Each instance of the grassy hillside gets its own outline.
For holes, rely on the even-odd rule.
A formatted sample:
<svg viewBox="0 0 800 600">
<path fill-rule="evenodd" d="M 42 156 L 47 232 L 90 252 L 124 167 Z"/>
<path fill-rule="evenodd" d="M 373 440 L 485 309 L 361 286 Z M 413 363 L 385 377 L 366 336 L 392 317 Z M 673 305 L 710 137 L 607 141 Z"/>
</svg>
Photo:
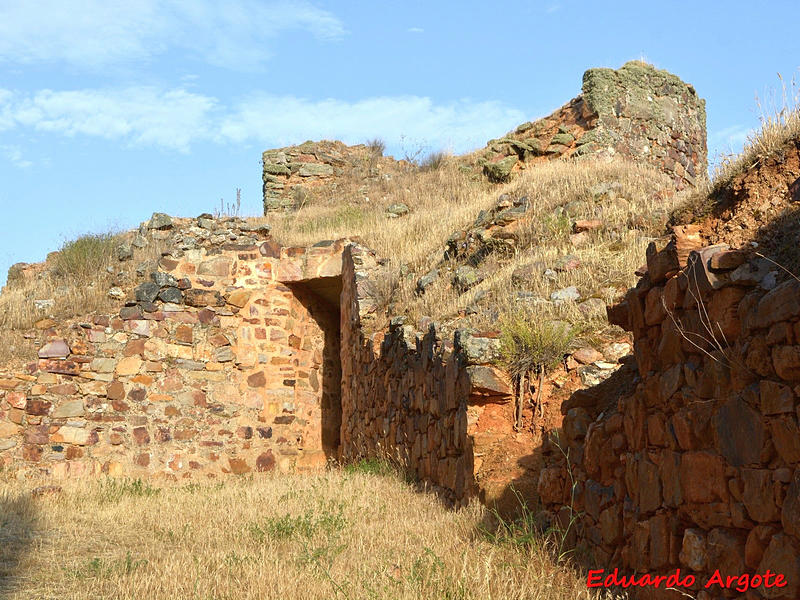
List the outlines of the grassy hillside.
<svg viewBox="0 0 800 600">
<path fill-rule="evenodd" d="M 707 188 L 698 190 L 676 209 L 671 217 L 671 222 L 678 224 L 692 223 L 698 226 L 700 233 L 709 244 L 725 243 L 732 247 L 749 249 L 769 263 L 769 268 L 775 271 L 779 280 L 800 275 L 800 255 L 797 251 L 800 240 L 800 230 L 797 226 L 800 216 L 800 109 L 797 89 L 792 85 L 792 95 L 785 89 L 782 103 L 772 110 L 762 112 L 760 128 L 750 134 L 740 154 L 724 158 L 718 165 L 713 179 Z"/>
<path fill-rule="evenodd" d="M 476 504 L 457 511 L 448 510 L 432 495 L 418 493 L 395 475 L 375 473 L 377 464 L 362 463 L 359 467 L 317 475 L 230 480 L 224 484 L 158 485 L 112 480 L 72 484 L 61 492 L 36 498 L 17 483 L 0 485 L 0 596 L 10 599 L 133 598 L 259 599 L 263 598 L 344 599 L 415 599 L 422 598 L 571 600 L 590 597 L 583 579 L 569 567 L 558 566 L 540 538 L 531 536 L 528 528 L 499 529 L 485 509 Z"/>
<path fill-rule="evenodd" d="M 668 178 L 653 169 L 627 162 L 557 160 L 529 167 L 508 185 L 490 185 L 453 158 L 432 169 L 407 173 L 386 183 L 379 201 L 345 205 L 332 201 L 307 204 L 299 212 L 266 217 L 277 239 L 287 245 L 306 245 L 320 239 L 356 235 L 388 262 L 373 291 L 385 317 L 377 326 L 387 325 L 389 317 L 405 314 L 413 324 L 428 316 L 441 324 L 446 333 L 456 328 L 502 329 L 530 338 L 548 337 L 555 330 L 559 347 L 565 349 L 571 344 L 599 343 L 610 335 L 604 308 L 635 283 L 635 271 L 644 261 L 645 246 L 654 238 L 664 234 L 670 210 L 680 202 Z M 443 257 L 452 233 L 472 229 L 478 216 L 494 207 L 501 197 L 513 202 L 525 198 L 529 207 L 522 218 L 503 230 L 503 239 L 487 238 L 484 252 L 468 260 Z M 453 281 L 460 267 L 469 267 L 481 282 L 466 288 Z M 408 206 L 409 213 L 399 218 L 387 218 L 386 207 L 397 202 Z M 574 287 L 577 300 L 553 301 L 552 294 Z M 439 276 L 420 294 L 420 278 L 435 270 Z M 594 222 L 591 230 L 575 236 L 580 221 Z"/>
<path fill-rule="evenodd" d="M 118 310 L 125 295 L 146 273 L 136 274 L 135 265 L 148 264 L 154 267 L 164 247 L 154 242 L 142 249 L 133 247 L 133 261 L 123 264 L 118 259 L 118 247 L 133 237 L 133 233 L 107 233 L 103 234 L 88 234 L 64 243 L 59 251 L 50 254 L 44 263 L 30 266 L 30 272 L 26 274 L 12 267 L 7 283 L 0 295 L 0 364 L 17 363 L 35 358 L 36 343 L 29 330 L 48 329 L 57 320 L 81 317 L 97 312 L 112 312 Z"/>
<path fill-rule="evenodd" d="M 309 199 L 298 211 L 251 219 L 271 224 L 274 237 L 283 245 L 309 245 L 323 239 L 357 236 L 389 262 L 374 291 L 384 309 L 384 325 L 392 315 L 407 315 L 413 323 L 426 316 L 441 322 L 446 330 L 461 326 L 496 327 L 498 322 L 557 320 L 569 323 L 580 334 L 594 335 L 605 328 L 604 307 L 633 282 L 633 274 L 651 237 L 662 235 L 667 213 L 675 199 L 670 193 L 670 181 L 651 169 L 625 162 L 555 161 L 530 167 L 508 185 L 494 185 L 457 158 L 443 157 L 436 161 L 396 172 L 391 178 L 370 183 L 369 198 L 359 195 L 358 181 L 340 187 L 339 193 Z M 116 249 L 136 235 L 131 232 L 117 235 L 88 235 L 67 243 L 27 276 L 14 272 L 0 299 L 0 363 L 33 358 L 36 344 L 22 334 L 36 327 L 46 329 L 54 320 L 77 318 L 96 312 L 115 311 L 122 297 L 152 269 L 165 246 L 154 241 L 141 249 L 132 245 L 133 258 L 120 263 Z M 470 228 L 481 212 L 491 210 L 500 198 L 527 199 L 529 208 L 510 237 L 472 264 L 484 280 L 468 290 L 453 284 L 451 279 L 464 260 L 442 260 L 448 238 L 455 232 Z M 551 293 L 575 285 L 580 296 L 579 302 L 550 302 Z M 580 219 L 599 221 L 600 227 L 575 239 L 572 227 Z M 416 291 L 418 279 L 435 268 L 440 277 L 422 295 Z M 409 212 L 396 218 L 388 217 L 387 207 L 403 204 Z M 52 299 L 52 306 L 37 306 L 34 300 Z"/>
</svg>

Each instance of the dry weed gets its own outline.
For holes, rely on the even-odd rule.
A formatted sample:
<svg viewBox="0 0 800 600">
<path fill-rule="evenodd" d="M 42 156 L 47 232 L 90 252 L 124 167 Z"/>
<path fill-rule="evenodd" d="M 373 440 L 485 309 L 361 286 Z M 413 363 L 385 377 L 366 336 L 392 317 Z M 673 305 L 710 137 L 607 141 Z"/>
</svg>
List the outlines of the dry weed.
<svg viewBox="0 0 800 600">
<path fill-rule="evenodd" d="M 46 318 L 65 319 L 118 310 L 121 300 L 107 295 L 113 285 L 125 290 L 132 288 L 137 278 L 135 266 L 145 261 L 155 261 L 161 256 L 162 246 L 153 240 L 144 249 L 135 249 L 132 260 L 122 263 L 117 258 L 116 249 L 130 234 L 110 234 L 85 235 L 64 244 L 59 252 L 51 255 L 41 269 L 31 276 L 24 276 L 15 281 L 9 281 L 0 296 L 0 364 L 33 358 L 32 344 L 26 342 L 20 332 L 31 329 L 36 322 Z M 36 301 L 52 300 L 52 306 L 46 304 L 37 308 Z"/>
<path fill-rule="evenodd" d="M 82 599 L 99 597 L 140 599 L 207 598 L 246 600 L 261 598 L 346 599 L 491 598 L 555 600 L 597 597 L 588 593 L 584 579 L 569 566 L 558 565 L 540 541 L 528 540 L 525 545 L 498 543 L 482 533 L 488 514 L 478 503 L 457 511 L 445 509 L 432 494 L 419 494 L 397 477 L 334 470 L 318 476 L 293 475 L 230 480 L 222 484 L 194 484 L 155 488 L 145 482 L 110 480 L 69 484 L 58 494 L 33 500 L 20 483 L 0 484 L 0 594 L 9 599 L 34 598 Z"/>
<path fill-rule="evenodd" d="M 781 84 L 780 95 L 774 94 L 765 101 L 756 100 L 760 116 L 761 128 L 749 135 L 739 155 L 723 156 L 714 169 L 711 194 L 715 194 L 725 187 L 737 176 L 765 160 L 778 156 L 787 142 L 800 138 L 800 88 L 794 76 L 788 85 L 779 73 L 778 76 Z"/>
<path fill-rule="evenodd" d="M 406 248 L 400 236 L 376 235 L 374 231 L 361 232 L 367 244 L 379 238 L 400 282 L 392 306 L 416 322 L 424 315 L 443 321 L 445 325 L 495 328 L 504 315 L 519 313 L 522 306 L 531 318 L 565 320 L 581 331 L 593 331 L 607 326 L 603 304 L 611 302 L 635 282 L 635 270 L 640 267 L 648 242 L 663 234 L 669 211 L 680 200 L 669 192 L 672 184 L 665 176 L 649 168 L 622 162 L 554 161 L 528 169 L 509 185 L 488 190 L 476 190 L 468 195 L 469 217 L 439 211 L 414 226 L 420 230 L 435 229 L 436 235 L 419 235 L 413 248 Z M 517 230 L 517 241 L 510 252 L 490 254 L 478 267 L 485 279 L 463 294 L 451 285 L 450 274 L 457 265 L 442 262 L 443 241 L 452 231 L 469 226 L 479 211 L 491 207 L 502 192 L 515 197 L 527 196 L 532 208 Z M 578 219 L 600 219 L 604 226 L 579 244 L 571 237 L 573 222 Z M 553 304 L 550 300 L 551 293 L 569 286 L 577 287 L 582 301 L 596 297 L 604 302 Z M 437 266 L 441 276 L 421 296 L 416 291 L 417 278 Z M 518 268 L 532 266 L 527 277 L 513 279 L 512 275 Z M 559 268 L 567 255 L 579 263 L 576 268 Z M 386 223 L 386 228 L 401 228 L 404 223 Z M 610 184 L 610 192 L 597 192 Z M 391 246 L 392 238 L 400 243 Z"/>
</svg>

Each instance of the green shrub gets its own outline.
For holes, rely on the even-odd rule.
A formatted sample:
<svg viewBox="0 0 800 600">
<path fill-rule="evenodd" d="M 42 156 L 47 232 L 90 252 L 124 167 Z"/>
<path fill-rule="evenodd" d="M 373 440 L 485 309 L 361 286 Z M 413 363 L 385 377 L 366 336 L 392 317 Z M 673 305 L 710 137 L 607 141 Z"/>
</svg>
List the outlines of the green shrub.
<svg viewBox="0 0 800 600">
<path fill-rule="evenodd" d="M 105 269 L 112 259 L 119 242 L 117 235 L 110 233 L 102 234 L 87 234 L 70 241 L 64 243 L 54 258 L 53 273 L 59 277 L 90 277 Z"/>
<path fill-rule="evenodd" d="M 512 374 L 517 375 L 534 370 L 554 368 L 568 352 L 575 335 L 575 328 L 561 321 L 543 321 L 541 316 L 521 310 L 503 315 L 500 320 L 501 342 L 501 350 L 503 359 Z"/>
<path fill-rule="evenodd" d="M 358 473 L 372 475 L 383 476 L 395 474 L 396 470 L 391 463 L 386 460 L 374 458 L 366 458 L 362 459 L 357 462 L 346 465 L 344 469 L 346 473 Z"/>
<path fill-rule="evenodd" d="M 103 480 L 99 486 L 100 496 L 105 500 L 111 502 L 118 502 L 125 497 L 149 497 L 157 495 L 162 491 L 158 488 L 153 486 L 149 483 L 138 478 L 136 479 L 122 479 L 118 480 L 112 479 Z"/>
<path fill-rule="evenodd" d="M 277 517 L 269 517 L 262 524 L 256 523 L 250 524 L 249 531 L 252 537 L 259 542 L 263 542 L 268 539 L 283 540 L 295 538 L 308 539 L 319 533 L 329 537 L 346 529 L 349 524 L 343 512 L 343 505 L 324 507 L 320 510 L 316 511 L 309 509 L 303 514 L 294 516 L 288 514 Z"/>
<path fill-rule="evenodd" d="M 65 568 L 64 573 L 67 577 L 77 579 L 91 579 L 95 578 L 104 579 L 117 578 L 121 576 L 129 575 L 138 569 L 147 566 L 149 561 L 145 559 L 134 559 L 129 550 L 124 559 L 117 559 L 113 560 L 96 557 L 88 561 L 83 565 L 70 569 Z"/>
</svg>

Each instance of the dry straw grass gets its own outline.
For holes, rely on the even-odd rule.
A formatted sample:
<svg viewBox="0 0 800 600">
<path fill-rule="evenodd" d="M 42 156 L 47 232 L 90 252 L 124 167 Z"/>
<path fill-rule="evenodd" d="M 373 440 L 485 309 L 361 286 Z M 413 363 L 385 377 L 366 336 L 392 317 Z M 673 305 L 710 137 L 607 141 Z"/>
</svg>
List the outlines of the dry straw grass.
<svg viewBox="0 0 800 600">
<path fill-rule="evenodd" d="M 490 205 L 496 197 L 496 187 L 488 183 L 477 173 L 459 167 L 456 162 L 443 159 L 438 167 L 425 170 L 409 169 L 394 174 L 391 178 L 373 182 L 366 191 L 368 201 L 356 189 L 358 182 L 346 182 L 338 187 L 336 193 L 308 202 L 296 212 L 271 214 L 261 219 L 271 225 L 273 236 L 284 245 L 306 246 L 323 239 L 334 239 L 350 236 L 361 236 L 365 244 L 375 250 L 380 256 L 389 257 L 412 268 L 421 267 L 433 250 L 440 248 L 455 228 L 473 220 L 480 209 Z M 408 215 L 395 219 L 386 218 L 386 207 L 398 203 L 406 204 L 411 211 Z"/>
<path fill-rule="evenodd" d="M 118 310 L 121 301 L 108 296 L 109 288 L 116 285 L 124 289 L 131 287 L 135 279 L 135 266 L 144 261 L 156 261 L 160 256 L 162 248 L 152 241 L 145 249 L 135 249 L 133 260 L 120 264 L 116 254 L 117 248 L 130 234 L 102 234 L 88 234 L 64 243 L 58 252 L 51 255 L 41 269 L 31 276 L 9 281 L 0 296 L 0 363 L 32 358 L 34 349 L 22 336 L 21 332 L 32 328 L 36 322 L 46 318 L 65 319 L 88 315 L 97 312 L 103 313 Z M 53 307 L 40 309 L 36 307 L 35 300 L 53 300 Z"/>
<path fill-rule="evenodd" d="M 780 94 L 773 94 L 764 101 L 757 99 L 758 110 L 761 114 L 760 118 L 761 128 L 749 135 L 741 152 L 737 155 L 722 157 L 714 172 L 711 193 L 715 194 L 729 184 L 732 179 L 767 159 L 778 156 L 788 141 L 800 139 L 800 89 L 794 77 L 788 84 L 779 73 L 778 75 L 781 85 Z"/>
<path fill-rule="evenodd" d="M 671 221 L 676 224 L 693 223 L 711 215 L 723 191 L 739 176 L 770 159 L 780 159 L 788 144 L 800 140 L 800 86 L 794 77 L 787 85 L 782 76 L 778 74 L 781 84 L 780 93 L 773 93 L 764 101 L 756 99 L 757 108 L 760 113 L 760 128 L 749 134 L 740 153 L 720 156 L 714 166 L 711 180 L 704 183 L 691 194 L 672 212 Z"/>
<path fill-rule="evenodd" d="M 62 493 L 32 500 L 19 483 L 0 485 L 0 594 L 9 599 L 81 599 L 85 598 L 150 599 L 237 599 L 288 598 L 317 599 L 417 599 L 421 598 L 569 600 L 598 597 L 587 592 L 584 579 L 567 565 L 557 565 L 541 543 L 519 545 L 481 533 L 489 515 L 478 503 L 457 511 L 445 509 L 432 494 L 418 494 L 399 478 L 336 470 L 315 476 L 262 477 L 211 484 L 155 487 L 139 482 L 109 480 L 70 484 Z"/>
<path fill-rule="evenodd" d="M 634 270 L 641 264 L 647 244 L 654 237 L 662 235 L 669 212 L 678 199 L 669 194 L 673 186 L 666 176 L 648 167 L 625 162 L 583 161 L 553 161 L 530 167 L 505 186 L 491 185 L 456 161 L 444 159 L 436 169 L 407 171 L 382 184 L 377 196 L 373 192 L 369 203 L 343 203 L 332 198 L 307 204 L 298 213 L 267 216 L 277 239 L 287 245 L 306 245 L 325 238 L 360 236 L 365 244 L 389 259 L 389 266 L 376 283 L 378 299 L 393 314 L 406 314 L 414 323 L 425 315 L 441 321 L 446 325 L 493 327 L 506 315 L 525 313 L 524 319 L 558 319 L 579 325 L 579 331 L 593 331 L 606 325 L 604 310 L 598 305 L 580 310 L 572 302 L 557 306 L 545 301 L 521 305 L 516 294 L 521 291 L 546 300 L 553 291 L 575 284 L 584 298 L 596 297 L 608 302 L 635 282 Z M 450 273 L 456 264 L 443 264 L 442 275 L 421 297 L 415 291 L 417 278 L 441 263 L 446 239 L 455 231 L 470 226 L 479 212 L 492 207 L 503 192 L 514 197 L 527 196 L 531 204 L 530 217 L 523 222 L 515 250 L 509 255 L 490 256 L 480 267 L 486 278 L 481 284 L 462 294 L 450 285 Z M 581 262 L 579 269 L 543 276 L 540 272 L 522 284 L 512 284 L 511 274 L 517 267 L 534 262 L 551 268 L 565 254 L 575 255 Z M 574 248 L 570 241 L 572 220 L 598 217 L 604 221 L 604 229 L 591 235 L 590 243 Z M 386 218 L 386 206 L 399 201 L 409 206 L 410 214 L 396 219 Z M 484 309 L 464 319 L 457 319 L 482 293 Z M 616 184 L 612 194 L 592 194 L 592 190 L 603 184 Z"/>
<path fill-rule="evenodd" d="M 582 299 L 596 297 L 608 302 L 635 282 L 634 270 L 641 264 L 645 248 L 652 238 L 662 235 L 669 208 L 678 200 L 664 193 L 672 186 L 665 176 L 649 168 L 624 162 L 554 161 L 527 170 L 514 182 L 499 191 L 515 197 L 527 196 L 531 204 L 529 216 L 521 223 L 518 242 L 513 253 L 507 256 L 491 256 L 479 267 L 486 277 L 484 281 L 464 294 L 458 294 L 445 276 L 420 298 L 415 296 L 408 281 L 404 287 L 405 305 L 411 317 L 426 315 L 436 318 L 448 318 L 474 304 L 476 296 L 483 295 L 480 305 L 486 308 L 466 321 L 480 328 L 490 327 L 504 316 L 522 311 L 535 320 L 543 318 L 561 319 L 586 329 L 605 321 L 604 312 L 596 309 L 579 310 L 574 302 L 557 305 L 546 302 L 552 292 L 568 286 L 577 286 Z M 570 238 L 572 221 L 594 218 L 604 221 L 602 229 L 590 235 L 587 243 L 574 246 Z M 558 259 L 570 254 L 580 260 L 580 266 L 574 270 L 544 274 L 546 268 L 554 268 Z M 530 264 L 536 265 L 530 276 L 516 285 L 511 276 L 515 269 Z M 596 196 L 591 191 L 602 184 L 619 184 L 613 194 Z M 534 302 L 520 302 L 518 292 L 526 292 Z M 432 268 L 439 257 L 435 255 L 422 269 Z M 489 205 L 496 199 L 496 194 L 491 194 Z"/>
</svg>

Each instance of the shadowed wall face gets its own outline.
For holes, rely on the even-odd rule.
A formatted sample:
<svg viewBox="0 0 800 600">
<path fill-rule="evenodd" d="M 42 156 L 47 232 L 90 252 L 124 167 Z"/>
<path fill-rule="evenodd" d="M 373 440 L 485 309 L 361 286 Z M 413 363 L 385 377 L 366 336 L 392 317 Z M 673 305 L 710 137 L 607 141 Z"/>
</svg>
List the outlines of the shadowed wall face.
<svg viewBox="0 0 800 600">
<path fill-rule="evenodd" d="M 679 250 L 687 241 L 677 237 L 660 251 L 654 244 L 648 252 L 648 273 L 609 314 L 613 322 L 633 331 L 639 376 L 635 388 L 612 403 L 594 390 L 581 391 L 561 406 L 565 415 L 561 450 L 551 446 L 547 465 L 540 476 L 538 492 L 554 518 L 565 513 L 580 515 L 572 529 L 572 538 L 594 561 L 591 568 L 614 567 L 637 573 L 664 574 L 678 568 L 695 573 L 698 581 L 707 582 L 718 568 L 723 577 L 770 571 L 783 574 L 789 584 L 762 597 L 797 598 L 800 581 L 800 434 L 797 421 L 800 369 L 800 281 L 790 278 L 776 285 L 777 267 L 768 260 L 722 245 L 695 248 L 684 261 Z M 571 458 L 568 466 L 563 459 L 565 450 Z"/>
<path fill-rule="evenodd" d="M 21 566 L 36 536 L 36 524 L 37 514 L 35 503 L 30 493 L 26 492 L 14 496 L 10 493 L 0 494 L 0 599 L 13 597 L 23 574 Z"/>
<path fill-rule="evenodd" d="M 321 444 L 326 457 L 330 459 L 338 459 L 340 455 L 341 399 L 341 379 L 342 375 L 341 358 L 340 298 L 342 286 L 341 277 L 326 277 L 306 281 L 289 285 L 296 300 L 306 311 L 311 318 L 311 322 L 306 322 L 306 333 L 313 337 L 308 342 L 309 346 L 314 348 L 311 367 L 306 375 L 313 393 L 318 394 L 320 411 L 319 417 Z M 302 378 L 306 374 L 301 372 Z"/>
</svg>

